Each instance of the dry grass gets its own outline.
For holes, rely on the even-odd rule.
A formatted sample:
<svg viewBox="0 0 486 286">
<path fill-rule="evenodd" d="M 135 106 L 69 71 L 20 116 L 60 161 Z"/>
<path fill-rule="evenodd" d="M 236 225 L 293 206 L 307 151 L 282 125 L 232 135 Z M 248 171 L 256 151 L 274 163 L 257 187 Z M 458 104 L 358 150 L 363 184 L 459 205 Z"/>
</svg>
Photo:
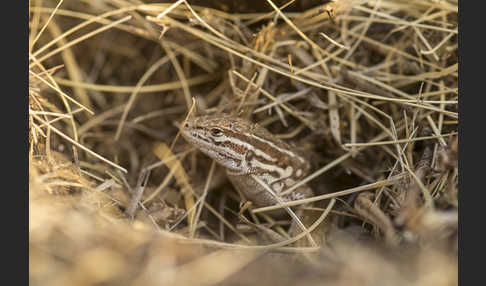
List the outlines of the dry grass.
<svg viewBox="0 0 486 286">
<path fill-rule="evenodd" d="M 133 0 L 67 1 L 30 0 L 29 70 L 30 282 L 34 285 L 244 285 L 254 284 L 313 285 L 326 281 L 335 285 L 457 285 L 457 224 L 458 24 L 457 0 L 403 0 L 277 1 L 173 1 L 163 4 Z M 178 137 L 178 127 L 190 113 L 199 114 L 228 112 L 258 122 L 308 155 L 313 171 L 288 193 L 302 184 L 309 184 L 317 195 L 312 198 L 265 208 L 241 205 L 241 199 L 215 164 Z M 306 212 L 311 220 L 306 224 L 320 246 L 307 246 L 305 235 L 268 245 L 254 234 L 270 227 L 284 234 L 289 221 L 272 221 L 266 211 L 313 202 Z"/>
</svg>

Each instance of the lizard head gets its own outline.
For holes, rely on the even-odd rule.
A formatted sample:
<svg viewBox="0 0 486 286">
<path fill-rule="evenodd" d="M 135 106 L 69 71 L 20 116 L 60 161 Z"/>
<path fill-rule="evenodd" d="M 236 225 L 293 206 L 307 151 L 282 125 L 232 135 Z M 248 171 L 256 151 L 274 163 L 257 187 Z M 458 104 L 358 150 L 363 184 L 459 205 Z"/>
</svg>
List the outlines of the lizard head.
<svg viewBox="0 0 486 286">
<path fill-rule="evenodd" d="M 277 178 L 290 176 L 293 172 L 296 177 L 303 176 L 307 171 L 309 167 L 308 162 L 295 152 L 292 149 L 288 144 L 277 138 L 264 128 L 259 125 L 231 115 L 211 115 L 196 117 L 188 120 L 181 132 L 184 139 L 234 174 L 264 173 L 268 173 Z"/>
<path fill-rule="evenodd" d="M 188 142 L 210 157 L 224 167 L 229 169 L 234 172 L 241 173 L 245 173 L 248 168 L 245 164 L 245 156 L 251 153 L 252 145 L 245 141 L 242 135 L 250 129 L 254 125 L 247 121 L 235 116 L 225 115 L 209 115 L 196 117 L 189 119 L 183 127 L 181 134 Z"/>
</svg>

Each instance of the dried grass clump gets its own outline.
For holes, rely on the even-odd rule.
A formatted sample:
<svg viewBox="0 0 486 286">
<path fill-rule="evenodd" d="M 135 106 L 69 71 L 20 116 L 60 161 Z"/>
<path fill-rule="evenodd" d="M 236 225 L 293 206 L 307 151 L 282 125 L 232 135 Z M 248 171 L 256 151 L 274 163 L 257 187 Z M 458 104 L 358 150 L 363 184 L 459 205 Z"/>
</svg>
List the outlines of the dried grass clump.
<svg viewBox="0 0 486 286">
<path fill-rule="evenodd" d="M 407 0 L 367 1 L 354 0 L 318 1 L 174 1 L 162 3 L 135 1 L 58 1 L 34 0 L 30 2 L 29 77 L 29 110 L 30 280 L 33 285 L 215 285 L 254 284 L 315 285 L 324 281 L 337 285 L 457 285 L 458 133 L 458 1 Z M 188 116 L 225 112 L 257 122 L 307 155 L 313 170 L 300 184 L 309 184 L 317 195 L 311 199 L 262 208 L 244 204 L 219 167 L 178 137 L 179 126 Z M 291 219 L 274 221 L 264 214 L 269 210 L 313 202 L 306 210 L 306 231 L 297 238 L 269 244 L 258 235 L 272 229 L 284 233 Z M 319 246 L 308 245 L 305 236 L 311 232 Z"/>
</svg>

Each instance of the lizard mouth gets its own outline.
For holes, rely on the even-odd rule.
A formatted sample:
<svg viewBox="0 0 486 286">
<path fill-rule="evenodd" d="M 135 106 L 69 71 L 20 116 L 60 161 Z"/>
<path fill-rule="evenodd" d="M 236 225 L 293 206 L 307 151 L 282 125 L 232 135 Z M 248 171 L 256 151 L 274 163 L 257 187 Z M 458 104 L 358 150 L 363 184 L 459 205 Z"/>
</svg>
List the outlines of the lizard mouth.
<svg viewBox="0 0 486 286">
<path fill-rule="evenodd" d="M 207 138 L 195 130 L 187 128 L 181 131 L 182 137 L 189 143 L 195 147 L 201 152 L 205 154 L 214 160 L 218 161 L 226 158 L 227 164 L 223 164 L 226 168 L 237 171 L 240 171 L 236 167 L 237 163 L 229 163 L 234 161 L 233 156 L 225 151 L 219 148 L 215 148 L 216 145 L 212 142 L 211 138 Z"/>
<path fill-rule="evenodd" d="M 211 144 L 211 141 L 207 138 L 201 135 L 197 132 L 193 130 L 189 129 L 183 129 L 181 132 L 182 137 L 187 141 L 192 144 L 195 144 L 196 146 L 203 145 L 207 145 Z"/>
</svg>

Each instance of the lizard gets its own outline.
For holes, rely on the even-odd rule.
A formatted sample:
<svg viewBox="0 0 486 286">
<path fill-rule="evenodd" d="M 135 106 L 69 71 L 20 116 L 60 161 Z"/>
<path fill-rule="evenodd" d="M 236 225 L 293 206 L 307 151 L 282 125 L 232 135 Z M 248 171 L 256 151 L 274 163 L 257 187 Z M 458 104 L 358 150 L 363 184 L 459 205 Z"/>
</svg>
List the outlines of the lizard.
<svg viewBox="0 0 486 286">
<path fill-rule="evenodd" d="M 312 197 L 314 192 L 305 184 L 288 194 L 281 195 L 281 193 L 298 182 L 307 175 L 310 169 L 310 164 L 296 149 L 280 139 L 258 124 L 227 114 L 219 114 L 194 117 L 187 120 L 181 131 L 182 137 L 188 142 L 215 161 L 225 169 L 226 175 L 233 186 L 257 207 L 264 207 L 274 205 L 280 202 L 287 202 Z M 269 187 L 275 195 L 273 195 L 260 184 L 255 177 Z M 293 220 L 289 233 L 296 233 L 296 227 Z M 281 216 L 284 211 L 280 209 L 278 213 L 274 211 L 273 216 Z M 303 213 L 298 211 L 298 215 Z"/>
</svg>

